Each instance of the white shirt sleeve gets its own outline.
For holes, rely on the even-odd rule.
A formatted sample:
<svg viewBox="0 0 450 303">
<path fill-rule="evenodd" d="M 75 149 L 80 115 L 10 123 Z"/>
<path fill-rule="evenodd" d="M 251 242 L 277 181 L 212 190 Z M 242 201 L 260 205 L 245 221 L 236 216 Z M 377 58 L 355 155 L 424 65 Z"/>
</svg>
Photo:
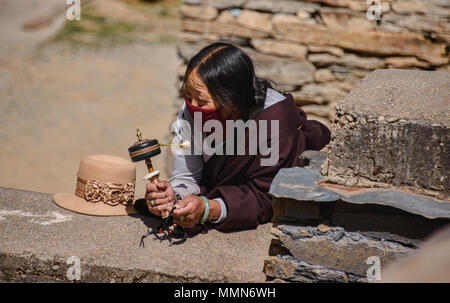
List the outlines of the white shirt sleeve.
<svg viewBox="0 0 450 303">
<path fill-rule="evenodd" d="M 223 199 L 221 198 L 215 198 L 211 200 L 213 200 L 218 201 L 221 207 L 221 210 L 219 218 L 215 221 L 210 221 L 213 223 L 217 224 L 221 223 L 226 219 L 227 215 L 227 211 L 226 206 Z"/>
<path fill-rule="evenodd" d="M 183 198 L 188 195 L 196 195 L 200 194 L 200 189 L 199 184 L 202 178 L 204 161 L 202 155 L 194 155 L 192 145 L 189 150 L 182 150 L 178 149 L 174 154 L 173 159 L 173 168 L 171 176 L 169 180 L 175 192 L 179 194 Z M 178 114 L 177 121 L 173 123 L 172 130 L 177 137 L 182 141 L 187 140 L 191 141 L 191 134 L 187 135 L 185 130 L 183 128 L 186 124 L 184 113 L 185 106 L 184 103 Z"/>
<path fill-rule="evenodd" d="M 194 155 L 194 147 L 191 143 L 190 152 L 181 152 L 181 150 L 177 150 L 173 157 L 174 158 L 172 174 L 169 181 L 175 192 L 182 198 L 189 195 L 200 195 L 200 188 L 199 184 L 201 180 L 203 172 L 203 168 L 205 159 L 203 155 Z M 187 140 L 192 141 L 192 136 L 189 131 L 189 136 L 183 128 L 187 121 L 193 128 L 193 122 L 189 114 L 185 114 L 185 106 L 184 103 L 178 114 L 177 122 L 173 124 L 172 129 L 176 136 L 178 136 L 180 141 Z M 214 198 L 214 200 L 218 201 L 221 207 L 221 211 L 218 220 L 211 222 L 214 223 L 221 223 L 227 218 L 227 211 L 226 206 L 222 198 Z"/>
</svg>

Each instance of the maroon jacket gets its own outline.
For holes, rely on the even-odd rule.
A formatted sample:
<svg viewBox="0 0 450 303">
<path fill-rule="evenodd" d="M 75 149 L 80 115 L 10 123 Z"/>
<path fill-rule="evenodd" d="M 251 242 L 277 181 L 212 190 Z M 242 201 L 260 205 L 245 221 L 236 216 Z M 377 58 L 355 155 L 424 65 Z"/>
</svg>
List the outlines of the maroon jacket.
<svg viewBox="0 0 450 303">
<path fill-rule="evenodd" d="M 268 138 L 270 134 L 270 120 L 279 120 L 279 159 L 277 164 L 273 166 L 261 166 L 261 159 L 269 156 L 253 155 L 227 155 L 213 155 L 205 164 L 201 185 L 201 194 L 211 199 L 222 197 L 227 207 L 227 219 L 215 228 L 220 231 L 232 231 L 255 228 L 260 224 L 270 221 L 273 217 L 272 200 L 268 193 L 272 180 L 281 168 L 304 166 L 303 161 L 298 157 L 306 150 L 320 150 L 330 142 L 330 132 L 327 127 L 319 122 L 312 120 L 308 121 L 304 111 L 296 107 L 292 95 L 288 94 L 285 99 L 257 113 L 253 118 L 258 124 L 258 120 L 268 120 Z M 248 137 L 246 137 L 246 150 L 248 150 Z M 302 129 L 297 130 L 302 123 Z"/>
</svg>

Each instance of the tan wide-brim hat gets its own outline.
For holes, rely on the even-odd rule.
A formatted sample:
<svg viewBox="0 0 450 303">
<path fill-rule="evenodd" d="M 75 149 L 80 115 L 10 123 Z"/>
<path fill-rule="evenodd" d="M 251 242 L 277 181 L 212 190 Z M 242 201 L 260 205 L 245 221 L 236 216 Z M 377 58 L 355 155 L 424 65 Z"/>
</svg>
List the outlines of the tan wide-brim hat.
<svg viewBox="0 0 450 303">
<path fill-rule="evenodd" d="M 90 155 L 85 157 L 81 160 L 76 180 L 77 178 L 75 193 L 55 193 L 52 200 L 58 205 L 68 210 L 83 214 L 99 216 L 115 216 L 136 214 L 137 213 L 133 206 L 136 175 L 136 166 L 130 161 L 120 157 L 108 155 Z"/>
</svg>

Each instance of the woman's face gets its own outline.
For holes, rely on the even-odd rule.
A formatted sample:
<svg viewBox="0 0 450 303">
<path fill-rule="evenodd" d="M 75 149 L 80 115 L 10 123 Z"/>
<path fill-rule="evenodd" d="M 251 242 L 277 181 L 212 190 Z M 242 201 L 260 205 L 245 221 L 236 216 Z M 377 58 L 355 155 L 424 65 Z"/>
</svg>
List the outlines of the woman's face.
<svg viewBox="0 0 450 303">
<path fill-rule="evenodd" d="M 213 98 L 209 92 L 207 87 L 199 75 L 197 67 L 192 70 L 187 80 L 185 93 L 185 97 L 190 101 L 192 105 L 208 110 L 214 110 L 218 109 L 222 115 L 225 119 L 229 119 L 236 120 L 241 115 L 238 109 L 230 105 L 228 111 L 224 108 L 219 108 L 218 104 L 214 102 Z"/>
<path fill-rule="evenodd" d="M 190 74 L 187 80 L 186 91 L 186 98 L 190 101 L 192 105 L 208 110 L 213 110 L 218 109 L 216 105 L 206 86 L 200 76 L 198 75 L 197 68 L 194 68 Z"/>
</svg>

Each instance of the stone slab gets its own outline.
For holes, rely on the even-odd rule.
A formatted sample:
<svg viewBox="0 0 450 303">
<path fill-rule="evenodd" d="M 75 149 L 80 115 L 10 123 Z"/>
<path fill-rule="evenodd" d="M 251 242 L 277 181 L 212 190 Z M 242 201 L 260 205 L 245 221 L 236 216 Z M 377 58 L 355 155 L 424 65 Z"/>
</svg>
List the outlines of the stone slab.
<svg viewBox="0 0 450 303">
<path fill-rule="evenodd" d="M 227 23 L 223 23 L 215 21 L 212 22 L 196 21 L 188 19 L 182 19 L 181 22 L 181 26 L 184 31 L 188 31 L 203 34 L 231 35 L 247 38 L 260 38 L 267 37 L 269 34 L 266 32 L 249 28 L 244 27 L 237 24 Z"/>
<path fill-rule="evenodd" d="M 307 226 L 289 225 L 285 224 L 276 226 L 280 233 L 273 237 L 283 245 L 295 259 L 323 267 L 359 276 L 364 277 L 370 265 L 367 264 L 367 259 L 372 256 L 379 256 L 382 266 L 407 255 L 414 250 L 395 242 L 387 241 L 382 241 L 361 235 L 360 233 L 346 231 L 341 227 L 330 227 L 325 231 L 321 231 L 315 227 Z"/>
<path fill-rule="evenodd" d="M 270 243 L 270 232 L 271 224 L 260 225 L 258 229 L 232 233 L 221 233 L 215 230 L 189 238 L 184 244 L 169 247 L 167 242 L 154 241 L 149 236 L 145 241 L 145 248 L 139 247 L 140 239 L 147 231 L 147 226 L 157 224 L 153 218 L 141 216 L 99 217 L 73 213 L 61 208 L 52 202 L 52 195 L 0 187 L 0 272 L 3 280 L 30 281 L 66 281 L 67 257 L 76 256 L 81 260 L 81 281 L 90 282 L 130 281 L 165 282 L 265 282 L 265 276 L 263 272 L 264 260 L 267 256 Z"/>
<path fill-rule="evenodd" d="M 409 70 L 377 70 L 368 75 L 336 106 L 337 118 L 332 127 L 332 138 L 329 146 L 327 176 L 336 183 L 348 186 L 407 188 L 420 193 L 432 195 L 444 200 L 449 200 L 450 184 L 449 179 L 450 155 L 448 151 L 450 140 L 450 73 L 442 71 L 436 72 Z"/>
<path fill-rule="evenodd" d="M 411 55 L 427 61 L 433 64 L 440 65 L 446 64 L 449 60 L 445 56 L 446 52 L 444 43 L 434 43 L 429 41 L 422 35 L 415 33 L 387 32 L 377 31 L 367 31 L 356 29 L 349 30 L 347 29 L 329 28 L 324 26 L 298 23 L 274 24 L 274 29 L 273 36 L 277 39 L 291 41 L 309 45 L 338 47 L 355 52 L 368 54 L 383 55 Z"/>
<path fill-rule="evenodd" d="M 343 271 L 335 270 L 318 265 L 309 264 L 308 262 L 302 261 L 288 255 L 283 255 L 276 257 L 270 257 L 265 260 L 265 272 L 269 277 L 281 279 L 285 281 L 294 282 L 310 283 L 315 282 L 365 282 L 365 279 L 357 276 L 346 273 Z"/>
<path fill-rule="evenodd" d="M 365 117 L 371 116 L 376 117 L 383 116 L 386 118 L 391 117 L 392 119 L 419 120 L 432 124 L 440 124 L 446 127 L 450 127 L 450 73 L 443 71 L 396 70 L 392 69 L 389 70 L 377 70 L 369 74 L 357 85 L 352 90 L 339 105 L 340 110 L 344 112 L 352 112 Z"/>
<path fill-rule="evenodd" d="M 320 174 L 320 169 L 307 169 L 300 167 L 293 168 L 282 168 L 275 177 L 270 187 L 269 194 L 276 198 L 288 198 L 295 199 L 299 201 L 330 202 L 339 200 L 341 196 L 331 190 L 325 189 L 319 186 Z"/>
<path fill-rule="evenodd" d="M 207 20 L 211 20 L 215 19 L 218 15 L 218 11 L 216 8 L 208 6 L 200 6 L 182 5 L 179 9 L 181 16 L 191 18 L 195 18 Z"/>
<path fill-rule="evenodd" d="M 431 219 L 438 218 L 450 219 L 450 202 L 442 201 L 431 197 L 409 193 L 399 190 L 394 189 L 372 188 L 352 188 L 325 183 L 319 169 L 311 169 L 297 167 L 281 169 L 272 182 L 269 192 L 274 198 L 281 198 L 294 199 L 298 201 L 330 202 L 342 200 L 349 203 L 358 204 L 373 204 L 384 205 L 396 208 Z"/>
<path fill-rule="evenodd" d="M 278 198 L 274 198 L 272 204 L 274 213 L 273 222 L 288 222 L 290 221 L 295 222 L 299 221 L 304 222 L 308 222 L 312 224 L 318 221 L 320 214 L 320 209 L 316 203 L 309 202 L 305 202 L 300 204 L 299 201 L 292 199 Z"/>
<path fill-rule="evenodd" d="M 283 0 L 279 0 L 275 1 L 271 0 L 247 0 L 245 4 L 244 3 L 244 8 L 249 9 L 261 11 L 265 11 L 273 13 L 278 13 L 295 14 L 300 10 L 305 11 L 309 13 L 313 13 L 318 9 L 319 5 L 311 3 L 306 3 L 301 1 Z"/>
<path fill-rule="evenodd" d="M 240 7 L 247 1 L 245 0 L 183 0 L 184 5 L 185 4 L 200 5 L 209 5 L 214 7 L 218 9 L 223 9 L 236 7 Z"/>
<path fill-rule="evenodd" d="M 342 227 L 347 231 L 359 232 L 363 235 L 374 238 L 392 241 L 403 244 L 409 247 L 418 247 L 424 239 L 437 230 L 450 223 L 449 219 L 428 219 L 422 216 L 405 212 L 396 208 L 374 204 L 356 204 L 340 201 L 335 204 L 330 212 L 329 220 L 332 225 Z"/>
</svg>

